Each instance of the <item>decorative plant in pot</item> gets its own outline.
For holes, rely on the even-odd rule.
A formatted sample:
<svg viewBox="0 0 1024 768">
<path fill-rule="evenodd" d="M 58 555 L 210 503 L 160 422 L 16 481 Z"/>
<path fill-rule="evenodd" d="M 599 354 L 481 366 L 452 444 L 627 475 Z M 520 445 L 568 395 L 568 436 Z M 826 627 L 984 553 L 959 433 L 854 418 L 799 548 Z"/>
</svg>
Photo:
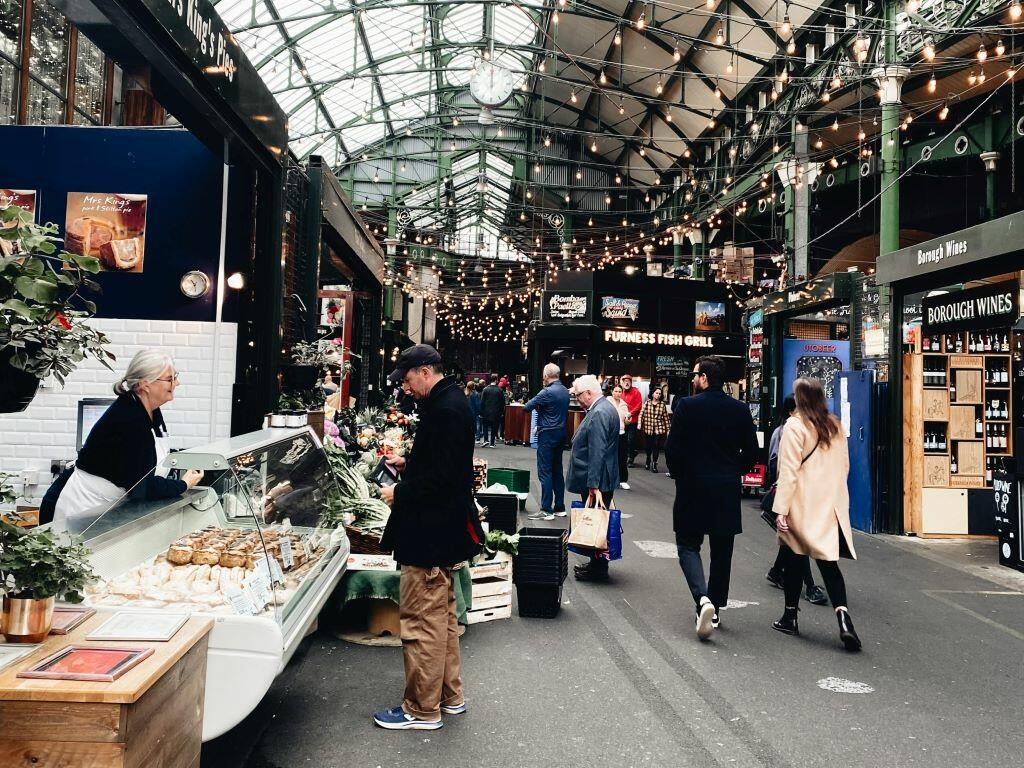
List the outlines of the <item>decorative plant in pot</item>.
<svg viewBox="0 0 1024 768">
<path fill-rule="evenodd" d="M 307 342 L 303 341 L 294 343 L 290 350 L 291 363 L 281 365 L 282 388 L 285 392 L 302 391 L 310 390 L 315 387 L 326 365 L 325 357 L 317 342 Z"/>
<path fill-rule="evenodd" d="M 64 537 L 59 537 L 48 530 L 24 529 L 0 520 L 0 589 L 4 591 L 0 632 L 10 642 L 38 643 L 45 639 L 51 628 L 55 599 L 61 597 L 68 602 L 77 603 L 82 601 L 82 589 L 96 577 L 88 561 L 89 550 L 80 542 Z"/>
<path fill-rule="evenodd" d="M 104 348 L 108 341 L 106 336 L 83 322 L 95 313 L 95 304 L 81 295 L 87 291 L 96 291 L 100 288 L 88 275 L 98 273 L 100 266 L 98 259 L 60 250 L 57 224 L 35 224 L 32 214 L 18 206 L 0 207 L 0 414 L 24 410 L 32 400 L 41 380 L 52 375 L 61 383 L 86 358 L 96 359 L 108 367 L 113 355 Z"/>
</svg>

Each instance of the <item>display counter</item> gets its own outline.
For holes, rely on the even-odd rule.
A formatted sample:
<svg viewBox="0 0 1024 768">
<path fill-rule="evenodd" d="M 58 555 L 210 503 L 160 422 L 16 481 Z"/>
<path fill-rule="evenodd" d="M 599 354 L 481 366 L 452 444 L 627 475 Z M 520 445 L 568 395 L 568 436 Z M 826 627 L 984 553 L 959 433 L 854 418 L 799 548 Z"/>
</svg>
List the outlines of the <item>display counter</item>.
<svg viewBox="0 0 1024 768">
<path fill-rule="evenodd" d="M 522 404 L 518 403 L 506 405 L 504 413 L 504 427 L 503 436 L 506 444 L 530 445 L 531 419 L 531 413 L 526 411 Z"/>
<path fill-rule="evenodd" d="M 172 454 L 164 462 L 173 470 L 203 469 L 203 485 L 176 499 L 155 501 L 124 499 L 97 515 L 76 520 L 74 530 L 92 551 L 91 562 L 100 580 L 87 589 L 86 602 L 100 610 L 167 610 L 214 616 L 216 620 L 209 642 L 203 739 L 208 741 L 232 728 L 253 710 L 292 655 L 344 572 L 350 546 L 342 528 L 330 529 L 320 525 L 325 499 L 338 490 L 321 444 L 310 429 L 267 429 Z"/>
<path fill-rule="evenodd" d="M 579 409 L 573 409 L 571 408 L 567 415 L 566 429 L 567 437 L 567 443 L 571 443 L 581 423 L 586 415 L 586 411 Z"/>
</svg>

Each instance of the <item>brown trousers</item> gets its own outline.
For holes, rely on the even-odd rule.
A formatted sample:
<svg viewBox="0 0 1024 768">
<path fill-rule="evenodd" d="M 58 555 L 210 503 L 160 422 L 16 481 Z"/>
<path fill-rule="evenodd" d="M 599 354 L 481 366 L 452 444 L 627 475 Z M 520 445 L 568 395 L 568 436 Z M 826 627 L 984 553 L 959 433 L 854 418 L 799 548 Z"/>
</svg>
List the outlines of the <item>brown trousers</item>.
<svg viewBox="0 0 1024 768">
<path fill-rule="evenodd" d="M 400 577 L 400 622 L 406 683 L 403 708 L 406 713 L 425 720 L 440 720 L 440 705 L 460 705 L 464 701 L 461 678 L 459 642 L 452 569 L 436 567 L 430 568 L 402 565 Z"/>
</svg>

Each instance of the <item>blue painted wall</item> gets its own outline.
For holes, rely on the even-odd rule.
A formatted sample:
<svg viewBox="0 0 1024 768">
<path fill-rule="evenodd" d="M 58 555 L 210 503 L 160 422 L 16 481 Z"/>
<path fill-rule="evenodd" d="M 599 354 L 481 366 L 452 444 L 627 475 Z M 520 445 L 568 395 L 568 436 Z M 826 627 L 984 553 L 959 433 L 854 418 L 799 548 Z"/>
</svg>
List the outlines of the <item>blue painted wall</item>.
<svg viewBox="0 0 1024 768">
<path fill-rule="evenodd" d="M 179 288 L 180 277 L 195 268 L 216 279 L 219 252 L 222 169 L 221 160 L 185 129 L 146 129 L 13 126 L 0 128 L 6 149 L 0 173 L 0 187 L 38 190 L 38 220 L 56 222 L 64 235 L 66 199 L 68 191 L 148 194 L 144 272 L 140 274 L 101 273 L 97 278 L 104 292 L 95 298 L 99 317 L 140 319 L 213 321 L 215 317 L 215 290 L 196 300 L 185 299 Z M 225 320 L 233 320 L 234 301 L 225 304 Z"/>
</svg>

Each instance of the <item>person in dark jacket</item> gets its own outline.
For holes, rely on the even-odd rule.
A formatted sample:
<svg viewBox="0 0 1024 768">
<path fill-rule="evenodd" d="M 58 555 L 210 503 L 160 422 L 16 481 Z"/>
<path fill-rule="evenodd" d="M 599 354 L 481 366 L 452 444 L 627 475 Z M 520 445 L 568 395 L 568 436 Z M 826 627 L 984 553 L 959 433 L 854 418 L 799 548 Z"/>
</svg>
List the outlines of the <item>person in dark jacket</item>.
<svg viewBox="0 0 1024 768">
<path fill-rule="evenodd" d="M 406 686 L 402 705 L 373 714 L 376 725 L 389 729 L 434 729 L 442 727 L 441 713 L 455 715 L 465 711 L 452 568 L 478 553 L 483 534 L 473 501 L 473 474 L 474 424 L 468 402 L 456 379 L 442 376 L 442 358 L 431 346 L 419 344 L 405 350 L 399 357 L 390 381 L 397 382 L 418 401 L 420 418 L 410 456 L 388 460 L 401 473 L 398 484 L 381 488 L 381 497 L 393 507 L 380 545 L 400 564 L 400 619 Z"/>
<path fill-rule="evenodd" d="M 203 472 L 196 470 L 188 470 L 180 480 L 167 477 L 167 470 L 159 467 L 169 452 L 166 427 L 159 407 L 173 400 L 179 379 L 171 356 L 157 350 L 145 349 L 133 356 L 123 377 L 112 386 L 117 398 L 94 425 L 78 455 L 74 469 L 51 486 L 41 503 L 41 515 L 47 517 L 52 512 L 54 530 L 60 531 L 77 528 L 76 519 L 91 520 L 128 493 L 134 498 L 153 500 L 178 497 L 202 480 Z"/>
<path fill-rule="evenodd" d="M 497 375 L 492 375 L 488 386 L 484 388 L 481 394 L 481 418 L 483 429 L 483 444 L 494 448 L 499 426 L 503 418 L 506 401 L 504 393 L 498 385 L 498 379 Z"/>
<path fill-rule="evenodd" d="M 568 491 L 580 494 L 584 502 L 591 500 L 598 503 L 610 504 L 619 482 L 618 448 L 621 421 L 617 408 L 602 394 L 601 387 L 595 376 L 589 374 L 578 377 L 572 384 L 578 401 L 587 413 L 573 437 L 567 481 Z M 589 563 L 574 567 L 575 577 L 582 581 L 604 581 L 608 579 L 608 559 L 599 555 L 590 558 Z"/>
<path fill-rule="evenodd" d="M 477 444 L 482 444 L 481 406 L 481 398 L 480 394 L 477 390 L 476 382 L 470 381 L 466 385 L 465 391 L 470 407 L 472 416 L 473 414 L 475 434 Z"/>
<path fill-rule="evenodd" d="M 560 381 L 560 368 L 549 362 L 543 369 L 543 389 L 523 406 L 526 412 L 537 411 L 537 464 L 538 478 L 541 484 L 540 514 L 529 515 L 530 519 L 552 520 L 556 515 L 562 517 L 566 516 L 564 500 L 564 481 L 562 459 L 566 438 L 566 424 L 570 401 L 569 391 Z"/>
<path fill-rule="evenodd" d="M 693 372 L 694 396 L 677 399 L 665 451 L 666 461 L 676 485 L 673 518 L 679 561 L 697 608 L 696 626 L 698 637 L 705 640 L 719 624 L 718 611 L 727 604 L 734 537 L 742 531 L 740 505 L 742 475 L 753 467 L 758 451 L 755 428 L 747 405 L 727 395 L 723 390 L 725 367 L 720 358 L 708 356 L 697 359 Z M 710 579 L 706 582 L 700 551 L 705 535 L 710 539 Z"/>
</svg>

